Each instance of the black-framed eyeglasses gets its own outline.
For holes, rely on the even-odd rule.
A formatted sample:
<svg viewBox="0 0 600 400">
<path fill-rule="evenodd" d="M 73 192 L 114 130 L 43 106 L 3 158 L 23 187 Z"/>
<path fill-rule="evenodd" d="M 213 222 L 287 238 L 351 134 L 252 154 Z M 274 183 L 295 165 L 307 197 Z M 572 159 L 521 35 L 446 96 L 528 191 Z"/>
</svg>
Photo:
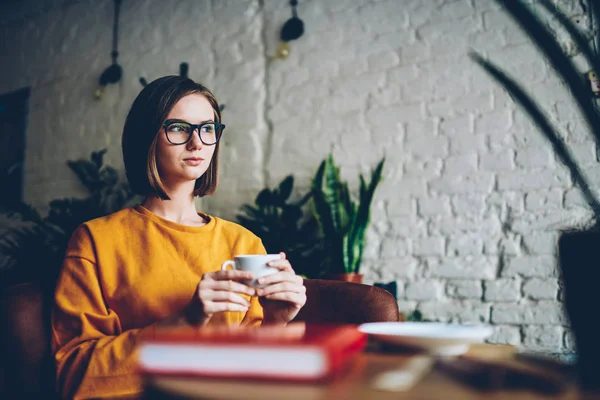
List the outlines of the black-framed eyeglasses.
<svg viewBox="0 0 600 400">
<path fill-rule="evenodd" d="M 181 120 L 167 120 L 163 125 L 167 139 L 171 144 L 178 145 L 184 144 L 190 141 L 194 132 L 197 129 L 199 133 L 199 138 L 204 145 L 215 145 L 219 140 L 226 125 L 212 121 L 199 124 L 194 124 Z"/>
</svg>

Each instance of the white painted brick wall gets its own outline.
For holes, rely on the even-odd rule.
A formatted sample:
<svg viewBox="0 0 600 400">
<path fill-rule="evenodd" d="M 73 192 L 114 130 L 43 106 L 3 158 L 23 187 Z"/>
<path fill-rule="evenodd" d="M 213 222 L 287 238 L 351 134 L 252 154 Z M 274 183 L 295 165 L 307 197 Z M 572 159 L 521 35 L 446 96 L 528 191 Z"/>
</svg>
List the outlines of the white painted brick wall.
<svg viewBox="0 0 600 400">
<path fill-rule="evenodd" d="M 516 301 L 521 298 L 520 285 L 520 281 L 516 279 L 499 279 L 491 281 L 484 281 L 484 299 L 489 302 L 505 302 Z"/>
<path fill-rule="evenodd" d="M 420 309 L 428 320 L 495 323 L 494 341 L 556 352 L 572 351 L 574 347 L 562 310 L 557 277 L 556 244 L 559 230 L 585 223 L 591 215 L 565 169 L 555 159 L 548 145 L 513 100 L 466 56 L 470 48 L 481 52 L 521 80 L 561 127 L 565 140 L 594 182 L 600 175 L 593 143 L 562 84 L 518 28 L 492 0 L 300 1 L 298 11 L 306 26 L 305 36 L 292 43 L 288 60 L 273 60 L 280 25 L 292 15 L 286 0 L 132 0 L 123 2 L 119 48 L 124 77 L 118 85 L 109 86 L 102 101 L 93 100 L 98 75 L 110 64 L 112 0 L 24 0 L 0 16 L 1 93 L 31 86 L 25 173 L 25 199 L 43 210 L 50 199 L 83 194 L 64 161 L 86 156 L 93 150 L 108 147 L 107 162 L 122 170 L 120 135 L 127 110 L 140 90 L 139 76 L 152 80 L 166 74 L 177 74 L 180 61 L 190 63 L 190 76 L 210 87 L 227 107 L 223 116 L 228 127 L 223 140 L 219 193 L 202 201 L 208 212 L 233 220 L 240 205 L 250 201 L 264 185 L 274 185 L 291 172 L 296 176 L 297 194 L 306 189 L 320 161 L 332 150 L 352 188 L 357 188 L 357 173 L 368 172 L 384 154 L 387 158 L 385 177 L 376 195 L 363 266 L 367 282 L 398 280 L 401 311 Z M 581 29 L 589 30 L 580 0 L 560 0 L 560 5 L 571 15 L 582 17 Z"/>
</svg>

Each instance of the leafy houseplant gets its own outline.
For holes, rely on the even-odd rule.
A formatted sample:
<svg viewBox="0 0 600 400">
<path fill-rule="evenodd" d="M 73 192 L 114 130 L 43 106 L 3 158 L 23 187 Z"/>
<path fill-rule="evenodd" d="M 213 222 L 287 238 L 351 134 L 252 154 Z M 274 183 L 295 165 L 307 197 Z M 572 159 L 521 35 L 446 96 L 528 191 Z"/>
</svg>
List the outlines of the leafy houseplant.
<svg viewBox="0 0 600 400">
<path fill-rule="evenodd" d="M 290 175 L 281 182 L 278 187 L 273 189 L 265 188 L 257 195 L 254 205 L 245 204 L 240 208 L 245 213 L 237 216 L 238 222 L 261 238 L 268 253 L 285 252 L 296 272 L 309 278 L 320 278 L 321 272 L 319 265 L 320 256 L 318 251 L 317 230 L 316 220 L 311 215 L 305 216 L 302 208 L 312 196 L 310 192 L 297 202 L 290 202 L 289 199 L 293 190 L 294 178 Z"/>
<path fill-rule="evenodd" d="M 318 222 L 321 238 L 323 253 L 324 270 L 333 277 L 346 280 L 362 281 L 362 277 L 359 273 L 365 242 L 365 235 L 370 219 L 370 206 L 377 186 L 381 180 L 384 163 L 383 158 L 372 172 L 371 180 L 368 186 L 361 174 L 360 179 L 360 184 L 358 204 L 351 199 L 347 183 L 342 181 L 339 170 L 331 153 L 321 164 L 313 180 L 312 188 L 313 200 L 313 212 Z"/>
<path fill-rule="evenodd" d="M 590 185 L 573 155 L 541 108 L 519 84 L 496 66 L 476 53 L 472 53 L 471 57 L 498 83 L 504 87 L 507 91 L 532 119 L 543 135 L 550 143 L 557 156 L 568 169 L 575 183 L 580 189 L 594 216 L 592 226 L 582 230 L 563 232 L 558 242 L 559 264 L 564 286 L 565 306 L 575 338 L 577 348 L 579 381 L 584 389 L 600 391 L 600 370 L 597 363 L 600 358 L 600 343 L 597 339 L 597 332 L 595 322 L 590 320 L 586 307 L 599 300 L 595 295 L 600 277 L 599 261 L 600 257 L 600 203 L 592 190 Z M 600 113 L 594 104 L 592 94 L 574 63 L 563 50 L 552 32 L 532 10 L 521 0 L 496 0 L 520 26 L 544 55 L 569 89 L 580 112 L 598 148 L 600 144 Z M 564 28 L 583 55 L 594 72 L 600 72 L 600 59 L 594 52 L 589 42 L 569 19 L 549 0 L 537 0 L 539 4 Z M 589 1 L 592 17 L 600 18 L 600 6 L 597 1 Z"/>
<path fill-rule="evenodd" d="M 49 291 L 53 290 L 55 279 L 60 269 L 69 238 L 75 229 L 84 222 L 116 211 L 124 207 L 134 196 L 126 183 L 119 182 L 118 172 L 112 167 L 103 165 L 103 157 L 106 150 L 91 153 L 90 160 L 67 161 L 67 165 L 76 175 L 89 192 L 89 196 L 83 199 L 71 198 L 53 200 L 49 203 L 50 209 L 47 217 L 42 217 L 36 209 L 24 203 L 18 203 L 2 210 L 11 225 L 0 234 L 0 271 L 2 278 L 2 287 L 27 282 L 38 282 Z"/>
</svg>

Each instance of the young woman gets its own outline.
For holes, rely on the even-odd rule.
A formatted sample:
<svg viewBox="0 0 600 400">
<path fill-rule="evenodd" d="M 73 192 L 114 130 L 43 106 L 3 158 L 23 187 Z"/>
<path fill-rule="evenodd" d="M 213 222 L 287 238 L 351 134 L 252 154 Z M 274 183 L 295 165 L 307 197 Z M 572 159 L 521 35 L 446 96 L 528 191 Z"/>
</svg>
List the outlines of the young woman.
<svg viewBox="0 0 600 400">
<path fill-rule="evenodd" d="M 131 188 L 146 199 L 141 204 L 83 224 L 72 234 L 56 290 L 52 319 L 52 346 L 57 368 L 57 388 L 63 398 L 87 398 L 135 395 L 141 391 L 141 382 L 135 372 L 134 348 L 139 340 L 152 334 L 157 326 L 190 325 L 200 327 L 210 324 L 284 324 L 292 320 L 306 301 L 305 287 L 282 252 L 281 259 L 269 264 L 280 271 L 263 278 L 264 288 L 256 290 L 239 282 L 252 277 L 247 272 L 219 269 L 222 263 L 238 254 L 265 254 L 261 239 L 239 225 L 196 211 L 193 198 L 213 193 L 216 189 L 219 143 L 224 128 L 217 100 L 207 88 L 187 78 L 168 75 L 147 85 L 134 101 L 125 123 L 122 140 L 125 169 Z"/>
</svg>

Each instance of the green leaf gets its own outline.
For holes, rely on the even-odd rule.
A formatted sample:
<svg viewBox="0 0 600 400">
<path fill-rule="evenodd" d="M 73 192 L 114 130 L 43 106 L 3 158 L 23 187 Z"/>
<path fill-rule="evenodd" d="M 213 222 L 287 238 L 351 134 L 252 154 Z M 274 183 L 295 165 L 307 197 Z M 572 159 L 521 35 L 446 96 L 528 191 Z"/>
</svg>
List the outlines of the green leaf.
<svg viewBox="0 0 600 400">
<path fill-rule="evenodd" d="M 340 192 L 340 184 L 339 171 L 336 167 L 331 153 L 327 159 L 325 170 L 325 185 L 323 189 L 324 199 L 330 210 L 332 221 L 335 231 L 339 232 L 343 232 L 343 227 L 341 224 L 342 217 L 339 206 Z"/>
<path fill-rule="evenodd" d="M 101 149 L 100 151 L 94 152 L 91 153 L 91 160 L 97 170 L 100 170 L 103 164 L 103 157 L 104 155 L 107 151 L 106 147 L 105 149 Z"/>
<path fill-rule="evenodd" d="M 320 253 L 318 237 L 319 226 L 315 218 L 310 214 L 305 218 L 301 205 L 286 202 L 293 191 L 293 180 L 291 176 L 285 178 L 274 191 L 267 188 L 260 191 L 258 196 L 260 205 L 256 207 L 245 204 L 240 209 L 244 214 L 237 216 L 238 222 L 261 238 L 266 250 L 270 253 L 285 251 L 297 273 L 313 277 L 319 276 L 320 265 L 314 266 L 314 254 Z M 305 203 L 313 195 L 309 193 L 303 198 Z"/>
<path fill-rule="evenodd" d="M 358 272 L 362 258 L 362 254 L 365 243 L 365 236 L 366 230 L 370 221 L 370 208 L 375 190 L 382 178 L 383 167 L 385 162 L 385 158 L 383 158 L 372 172 L 371 180 L 367 189 L 365 185 L 364 179 L 361 174 L 361 193 L 359 201 L 358 209 L 352 222 L 349 235 L 353 250 L 353 269 Z"/>
<path fill-rule="evenodd" d="M 117 185 L 119 179 L 119 175 L 117 170 L 108 166 L 99 171 L 99 178 L 100 184 L 103 188 L 106 187 L 110 188 Z"/>
<path fill-rule="evenodd" d="M 41 221 L 42 218 L 38 211 L 32 206 L 24 202 L 19 202 L 3 207 L 1 212 L 6 214 L 10 218 L 18 216 L 21 220 L 26 221 Z"/>
<path fill-rule="evenodd" d="M 423 321 L 423 317 L 421 311 L 417 310 L 412 311 L 414 312 L 408 313 L 410 314 L 406 317 L 406 321 L 409 322 L 419 322 Z"/>
<path fill-rule="evenodd" d="M 268 206 L 271 202 L 273 197 L 272 194 L 271 190 L 267 188 L 264 189 L 260 191 L 255 200 L 256 205 L 260 207 L 264 207 Z"/>
<path fill-rule="evenodd" d="M 283 203 L 284 202 L 288 200 L 292 192 L 294 181 L 293 175 L 289 175 L 280 183 L 279 188 L 279 196 Z"/>
<path fill-rule="evenodd" d="M 343 269 L 342 273 L 350 273 L 352 272 L 351 267 L 351 259 L 350 248 L 351 246 L 349 242 L 349 238 L 346 234 L 342 238 L 342 247 Z"/>
<path fill-rule="evenodd" d="M 259 220 L 264 217 L 264 214 L 261 209 L 258 209 L 251 206 L 251 205 L 246 204 L 241 206 L 241 210 L 247 214 L 249 216 L 255 219 Z"/>
<path fill-rule="evenodd" d="M 90 193 L 96 192 L 100 187 L 100 182 L 99 171 L 94 164 L 86 160 L 80 160 L 76 161 L 68 161 L 67 164 L 70 168 L 77 176 L 80 181 L 86 188 Z"/>
<path fill-rule="evenodd" d="M 344 211 L 342 215 L 341 224 L 343 228 L 342 232 L 345 234 L 349 231 L 351 222 L 353 218 L 354 209 L 354 205 L 351 200 L 347 183 L 343 182 L 340 186 L 340 201 Z"/>
</svg>

